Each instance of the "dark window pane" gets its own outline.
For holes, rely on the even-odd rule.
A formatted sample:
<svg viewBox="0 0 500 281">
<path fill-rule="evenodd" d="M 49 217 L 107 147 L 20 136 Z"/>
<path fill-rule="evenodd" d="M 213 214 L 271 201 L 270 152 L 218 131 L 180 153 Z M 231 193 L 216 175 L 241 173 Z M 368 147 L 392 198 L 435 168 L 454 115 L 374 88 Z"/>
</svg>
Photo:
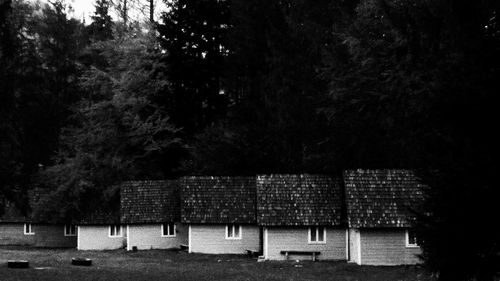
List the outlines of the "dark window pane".
<svg viewBox="0 0 500 281">
<path fill-rule="evenodd" d="M 318 227 L 318 241 L 320 242 L 324 242 L 325 240 L 324 238 L 325 234 L 324 227 Z"/>
</svg>

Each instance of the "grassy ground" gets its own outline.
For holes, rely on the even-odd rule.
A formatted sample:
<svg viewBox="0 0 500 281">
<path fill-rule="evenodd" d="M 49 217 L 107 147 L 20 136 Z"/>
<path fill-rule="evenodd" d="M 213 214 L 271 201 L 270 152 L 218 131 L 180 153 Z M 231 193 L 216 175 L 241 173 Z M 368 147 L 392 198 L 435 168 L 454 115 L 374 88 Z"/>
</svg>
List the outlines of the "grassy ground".
<svg viewBox="0 0 500 281">
<path fill-rule="evenodd" d="M 182 252 L 153 250 L 149 251 L 127 252 L 123 250 L 109 251 L 80 251 L 64 249 L 38 249 L 15 247 L 0 247 L 0 281 L 21 280 L 147 280 L 278 280 L 340 280 L 344 281 L 367 280 L 393 281 L 408 280 L 430 280 L 428 274 L 420 267 L 411 266 L 393 267 L 381 267 L 359 266 L 342 262 L 271 262 L 267 261 L 259 263 L 254 259 L 240 256 L 190 254 Z M 11 269 L 6 267 L 7 260 L 19 259 L 30 260 L 30 269 Z M 85 257 L 93 259 L 93 265 L 89 267 L 82 267 L 72 266 L 70 262 L 72 257 Z"/>
</svg>

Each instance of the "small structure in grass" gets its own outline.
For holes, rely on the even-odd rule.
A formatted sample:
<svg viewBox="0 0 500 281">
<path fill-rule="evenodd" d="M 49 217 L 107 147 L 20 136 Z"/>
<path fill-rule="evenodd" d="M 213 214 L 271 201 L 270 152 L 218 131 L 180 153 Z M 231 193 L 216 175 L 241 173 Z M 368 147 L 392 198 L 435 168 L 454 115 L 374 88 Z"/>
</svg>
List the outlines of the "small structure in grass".
<svg viewBox="0 0 500 281">
<path fill-rule="evenodd" d="M 71 264 L 77 266 L 91 266 L 92 264 L 92 260 L 88 258 L 72 258 Z"/>
<path fill-rule="evenodd" d="M 29 268 L 29 261 L 25 260 L 8 260 L 7 263 L 8 268 Z"/>
</svg>

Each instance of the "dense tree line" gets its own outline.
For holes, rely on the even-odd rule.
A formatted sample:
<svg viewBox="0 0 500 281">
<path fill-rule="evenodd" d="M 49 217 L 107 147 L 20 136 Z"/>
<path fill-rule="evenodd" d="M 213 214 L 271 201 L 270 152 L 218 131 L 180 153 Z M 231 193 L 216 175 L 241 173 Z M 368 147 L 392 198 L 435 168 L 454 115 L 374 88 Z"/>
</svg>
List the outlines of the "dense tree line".
<svg viewBox="0 0 500 281">
<path fill-rule="evenodd" d="M 414 168 L 429 185 L 417 225 L 424 251 L 423 257 L 430 269 L 440 273 L 441 280 L 490 280 L 499 270 L 499 230 L 477 231 L 491 226 L 499 191 L 494 179 L 498 171 L 498 138 L 496 133 L 498 80 L 500 67 L 499 1 L 431 1 L 375 0 L 340 1 L 314 0 L 183 0 L 165 1 L 168 8 L 157 23 L 128 22 L 126 1 L 97 0 L 91 24 L 87 25 L 68 17 L 63 0 L 39 6 L 20 0 L 6 0 L 0 6 L 0 195 L 23 204 L 25 191 L 35 183 L 52 189 L 52 198 L 34 214 L 46 219 L 60 220 L 77 219 L 99 206 L 116 201 L 115 184 L 126 179 L 157 179 L 189 174 L 239 174 L 307 172 L 330 173 L 347 168 Z M 118 8 L 120 18 L 113 21 L 109 10 Z"/>
</svg>

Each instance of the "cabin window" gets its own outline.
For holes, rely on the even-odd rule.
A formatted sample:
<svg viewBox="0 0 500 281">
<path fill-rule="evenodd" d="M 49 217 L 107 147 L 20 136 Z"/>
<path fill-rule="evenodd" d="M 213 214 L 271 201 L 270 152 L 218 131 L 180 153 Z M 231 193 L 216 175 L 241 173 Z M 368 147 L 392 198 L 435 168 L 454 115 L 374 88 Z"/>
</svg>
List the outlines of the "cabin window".
<svg viewBox="0 0 500 281">
<path fill-rule="evenodd" d="M 24 226 L 24 235 L 33 235 L 36 233 L 33 231 L 32 224 L 30 223 L 25 223 Z"/>
<path fill-rule="evenodd" d="M 109 230 L 109 237 L 120 237 L 122 236 L 121 231 L 121 226 L 119 225 L 110 225 Z"/>
<path fill-rule="evenodd" d="M 231 225 L 226 225 L 226 239 L 241 239 L 241 225 L 233 224 L 229 224 Z"/>
<path fill-rule="evenodd" d="M 176 235 L 176 227 L 174 223 L 166 223 L 162 224 L 162 236 L 165 237 L 175 237 Z"/>
<path fill-rule="evenodd" d="M 416 232 L 413 230 L 407 230 L 406 233 L 406 246 L 409 247 L 418 247 L 420 246 L 418 238 Z"/>
<path fill-rule="evenodd" d="M 326 231 L 325 227 L 317 226 L 319 227 L 313 227 L 309 228 L 309 243 L 326 243 Z"/>
<path fill-rule="evenodd" d="M 65 236 L 76 236 L 76 226 L 74 225 L 65 225 L 64 230 Z"/>
</svg>

